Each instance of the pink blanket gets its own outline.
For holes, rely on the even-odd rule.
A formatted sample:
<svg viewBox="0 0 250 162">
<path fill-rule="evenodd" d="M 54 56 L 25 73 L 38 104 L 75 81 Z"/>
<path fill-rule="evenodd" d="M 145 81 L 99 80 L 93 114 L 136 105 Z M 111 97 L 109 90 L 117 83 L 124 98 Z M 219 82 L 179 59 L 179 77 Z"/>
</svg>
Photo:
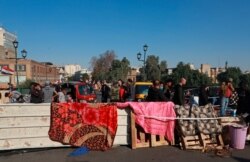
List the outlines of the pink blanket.
<svg viewBox="0 0 250 162">
<path fill-rule="evenodd" d="M 120 108 L 125 108 L 129 106 L 133 109 L 135 116 L 135 122 L 143 128 L 146 133 L 149 133 L 155 135 L 164 135 L 169 141 L 173 141 L 174 137 L 175 118 L 176 116 L 174 109 L 174 103 L 172 102 L 127 102 L 123 103 L 117 103 L 117 107 Z"/>
</svg>

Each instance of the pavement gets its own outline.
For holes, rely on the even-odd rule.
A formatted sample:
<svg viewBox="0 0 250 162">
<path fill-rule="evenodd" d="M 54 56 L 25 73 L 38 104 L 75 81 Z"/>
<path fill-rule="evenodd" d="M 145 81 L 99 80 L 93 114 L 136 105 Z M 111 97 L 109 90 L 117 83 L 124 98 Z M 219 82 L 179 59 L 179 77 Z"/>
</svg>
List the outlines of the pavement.
<svg viewBox="0 0 250 162">
<path fill-rule="evenodd" d="M 38 149 L 20 150 L 4 151 L 0 151 L 0 162 L 194 162 L 198 161 L 207 162 L 250 162 L 250 144 L 247 144 L 243 150 L 232 150 L 232 155 L 229 157 L 223 157 L 217 156 L 214 152 L 204 153 L 200 151 L 196 150 L 182 150 L 176 147 L 172 146 L 162 146 L 151 148 L 139 148 L 133 150 L 127 146 L 116 146 L 109 150 L 105 151 L 90 151 L 85 154 L 78 156 L 69 156 L 70 153 L 77 149 L 71 147 L 61 148 L 52 148 Z"/>
</svg>

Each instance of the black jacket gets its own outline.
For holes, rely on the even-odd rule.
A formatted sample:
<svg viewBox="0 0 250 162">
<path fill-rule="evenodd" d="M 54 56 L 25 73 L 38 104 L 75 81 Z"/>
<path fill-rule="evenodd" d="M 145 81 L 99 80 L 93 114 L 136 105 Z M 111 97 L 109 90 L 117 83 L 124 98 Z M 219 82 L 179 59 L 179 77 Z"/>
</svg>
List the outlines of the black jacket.
<svg viewBox="0 0 250 162">
<path fill-rule="evenodd" d="M 153 102 L 162 101 L 167 101 L 166 97 L 165 96 L 161 90 L 156 88 L 152 86 L 152 87 L 149 88 L 148 92 L 147 101 L 155 101 Z"/>
<path fill-rule="evenodd" d="M 184 105 L 185 101 L 185 98 L 183 89 L 181 85 L 179 84 L 177 84 L 174 89 L 174 93 L 173 102 L 177 105 Z"/>
</svg>

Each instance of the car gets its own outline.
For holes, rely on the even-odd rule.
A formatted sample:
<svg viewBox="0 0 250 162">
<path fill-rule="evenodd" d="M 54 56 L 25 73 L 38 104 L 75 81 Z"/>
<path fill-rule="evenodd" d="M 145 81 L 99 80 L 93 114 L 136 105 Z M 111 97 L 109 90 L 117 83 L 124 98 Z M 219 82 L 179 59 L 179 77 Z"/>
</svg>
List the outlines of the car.
<svg viewBox="0 0 250 162">
<path fill-rule="evenodd" d="M 59 86 L 61 86 L 61 88 L 66 88 L 67 94 L 71 95 L 72 99 L 76 102 L 95 102 L 96 100 L 96 94 L 94 92 L 92 85 L 86 83 L 84 82 L 72 81 L 70 82 L 63 83 Z"/>
</svg>

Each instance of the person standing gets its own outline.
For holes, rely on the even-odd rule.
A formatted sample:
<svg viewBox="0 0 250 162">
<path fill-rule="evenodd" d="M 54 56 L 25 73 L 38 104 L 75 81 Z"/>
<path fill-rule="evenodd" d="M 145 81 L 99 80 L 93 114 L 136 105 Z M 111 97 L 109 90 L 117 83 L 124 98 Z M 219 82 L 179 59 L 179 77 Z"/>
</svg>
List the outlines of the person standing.
<svg viewBox="0 0 250 162">
<path fill-rule="evenodd" d="M 118 81 L 119 91 L 119 101 L 121 102 L 125 102 L 125 101 L 126 97 L 125 99 L 126 95 L 125 97 L 126 86 L 124 84 L 123 80 L 119 79 Z"/>
<path fill-rule="evenodd" d="M 202 85 L 201 86 L 199 90 L 199 106 L 203 106 L 209 103 L 208 101 L 209 91 L 208 92 L 209 88 L 208 90 L 209 87 L 204 84 Z"/>
<path fill-rule="evenodd" d="M 118 102 L 119 100 L 119 87 L 118 82 L 113 82 L 113 84 L 111 88 L 111 102 Z"/>
<path fill-rule="evenodd" d="M 167 100 L 168 101 L 172 101 L 173 97 L 173 80 L 172 79 L 168 79 L 166 82 L 165 86 L 163 92 L 164 90 L 164 94 Z"/>
<path fill-rule="evenodd" d="M 154 79 L 153 84 L 149 89 L 148 92 L 147 101 L 155 102 L 159 101 L 157 102 L 163 101 L 167 101 L 167 100 L 164 94 L 163 95 L 163 91 L 160 88 L 160 82 L 159 80 L 155 80 Z"/>
<path fill-rule="evenodd" d="M 102 95 L 101 88 L 102 86 L 100 81 L 96 81 L 98 82 L 94 83 L 94 92 L 96 95 L 96 101 L 97 103 L 101 103 L 102 101 Z"/>
<path fill-rule="evenodd" d="M 177 105 L 184 105 L 185 103 L 185 97 L 184 93 L 183 86 L 186 85 L 186 79 L 182 77 L 179 82 L 175 87 L 174 89 L 174 93 L 173 102 Z"/>
<path fill-rule="evenodd" d="M 125 97 L 126 101 L 134 101 L 135 97 L 135 93 L 134 84 L 132 80 L 133 79 L 128 79 L 127 82 L 125 93 Z"/>
<path fill-rule="evenodd" d="M 36 83 L 33 83 L 33 85 L 31 87 L 30 95 L 31 93 L 30 103 L 42 103 L 43 101 L 43 92 L 41 88 L 40 84 Z"/>
<path fill-rule="evenodd" d="M 242 114 L 246 112 L 248 105 L 249 107 L 248 103 L 247 94 L 249 94 L 249 91 L 248 84 L 244 82 L 241 82 L 239 86 L 239 88 L 237 92 L 238 92 L 239 99 L 238 101 L 237 114 Z"/>
<path fill-rule="evenodd" d="M 102 96 L 102 102 L 104 103 L 108 102 L 108 101 L 110 98 L 110 88 L 107 84 L 106 80 L 104 80 L 101 88 Z"/>
<path fill-rule="evenodd" d="M 231 97 L 233 90 L 234 92 L 234 86 L 233 88 L 232 81 L 233 81 L 232 78 L 228 78 L 230 79 L 225 83 L 222 83 L 221 88 L 221 109 L 220 114 L 221 116 L 225 116 L 226 114 L 226 110 L 228 106 L 229 102 L 229 98 Z"/>
<path fill-rule="evenodd" d="M 46 81 L 45 84 L 44 88 L 42 88 L 43 94 L 44 94 L 43 98 L 44 98 L 43 102 L 46 103 L 50 103 L 54 100 L 54 96 L 58 95 L 57 94 L 57 91 L 56 93 L 55 88 L 51 87 L 50 82 L 51 81 Z"/>
<path fill-rule="evenodd" d="M 63 103 L 67 102 L 67 89 L 64 87 L 62 87 L 60 92 L 58 92 L 58 101 L 59 103 Z"/>
</svg>

